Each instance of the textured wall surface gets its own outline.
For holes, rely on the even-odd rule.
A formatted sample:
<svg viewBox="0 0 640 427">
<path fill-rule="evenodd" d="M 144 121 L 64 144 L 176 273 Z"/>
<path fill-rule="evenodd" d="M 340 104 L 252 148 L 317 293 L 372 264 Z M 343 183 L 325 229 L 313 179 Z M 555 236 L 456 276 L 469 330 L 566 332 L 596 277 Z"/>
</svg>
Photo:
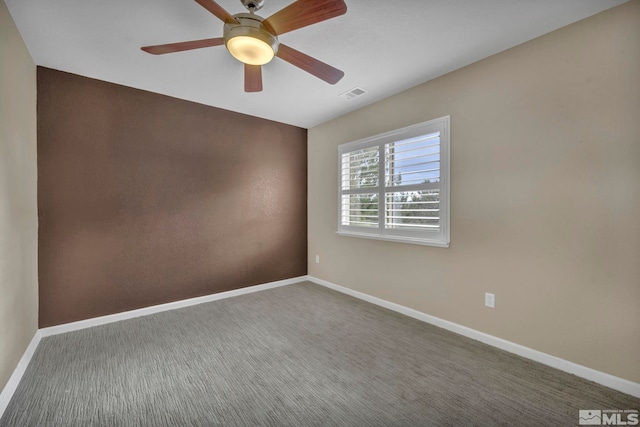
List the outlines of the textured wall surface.
<svg viewBox="0 0 640 427">
<path fill-rule="evenodd" d="M 38 284 L 37 269 L 37 210 L 36 125 L 36 68 L 9 13 L 4 1 L 0 1 L 0 390 L 3 389 L 37 329 L 37 289 Z"/>
<path fill-rule="evenodd" d="M 384 299 L 617 376 L 640 383 L 640 309 L 640 1 L 634 0 L 429 82 L 405 92 L 309 130 L 309 274 Z M 338 144 L 451 114 L 451 247 L 444 249 L 337 236 L 337 148 Z M 496 293 L 496 309 L 484 308 L 484 292 Z M 319 253 L 322 263 L 314 263 L 314 255 Z"/>
<path fill-rule="evenodd" d="M 286 125 L 40 67 L 38 71 L 38 183 L 40 306 L 39 326 L 44 327 L 306 274 L 306 130 Z"/>
</svg>

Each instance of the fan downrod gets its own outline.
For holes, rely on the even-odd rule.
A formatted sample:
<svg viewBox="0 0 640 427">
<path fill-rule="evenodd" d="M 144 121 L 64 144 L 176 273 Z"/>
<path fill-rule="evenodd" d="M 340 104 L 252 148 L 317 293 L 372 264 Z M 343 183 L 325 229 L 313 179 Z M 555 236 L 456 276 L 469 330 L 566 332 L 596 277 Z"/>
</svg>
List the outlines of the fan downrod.
<svg viewBox="0 0 640 427">
<path fill-rule="evenodd" d="M 256 12 L 262 8 L 264 4 L 264 0 L 240 0 L 244 7 L 250 11 L 252 13 Z"/>
</svg>

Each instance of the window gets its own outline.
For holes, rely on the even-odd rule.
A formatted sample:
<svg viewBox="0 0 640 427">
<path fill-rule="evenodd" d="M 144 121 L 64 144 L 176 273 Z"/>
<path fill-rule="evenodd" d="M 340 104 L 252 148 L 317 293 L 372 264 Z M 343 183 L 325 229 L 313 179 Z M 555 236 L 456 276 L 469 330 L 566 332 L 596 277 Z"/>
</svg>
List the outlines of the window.
<svg viewBox="0 0 640 427">
<path fill-rule="evenodd" d="M 449 116 L 426 122 L 345 144 L 339 146 L 339 213 L 338 234 L 343 235 L 396 241 L 445 247 L 449 245 Z"/>
</svg>

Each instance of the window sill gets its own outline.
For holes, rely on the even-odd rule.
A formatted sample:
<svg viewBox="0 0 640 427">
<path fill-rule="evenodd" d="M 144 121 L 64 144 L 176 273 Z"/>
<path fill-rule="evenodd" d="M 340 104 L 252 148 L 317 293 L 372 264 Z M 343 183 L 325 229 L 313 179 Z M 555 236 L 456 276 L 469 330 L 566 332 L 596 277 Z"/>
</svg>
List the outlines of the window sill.
<svg viewBox="0 0 640 427">
<path fill-rule="evenodd" d="M 341 231 L 337 231 L 336 234 L 345 237 L 352 237 L 376 240 L 388 241 L 392 242 L 401 243 L 413 244 L 417 245 L 439 247 L 448 248 L 450 243 L 441 241 L 416 238 L 405 237 L 399 236 L 386 236 L 373 234 L 349 232 Z"/>
</svg>

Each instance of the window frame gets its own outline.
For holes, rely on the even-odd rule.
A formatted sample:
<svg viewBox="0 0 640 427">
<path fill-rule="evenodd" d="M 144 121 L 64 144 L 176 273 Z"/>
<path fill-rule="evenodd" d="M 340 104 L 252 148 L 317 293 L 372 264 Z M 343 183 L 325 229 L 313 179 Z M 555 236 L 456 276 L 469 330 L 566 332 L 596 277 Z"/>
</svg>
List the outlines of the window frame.
<svg viewBox="0 0 640 427">
<path fill-rule="evenodd" d="M 450 241 L 450 115 L 419 123 L 398 129 L 342 144 L 338 146 L 338 225 L 337 234 L 343 236 L 381 240 L 439 247 L 449 247 Z M 439 227 L 437 231 L 427 230 L 402 230 L 387 228 L 385 224 L 385 193 L 409 191 L 414 188 L 428 184 L 421 184 L 401 186 L 385 186 L 385 144 L 401 141 L 421 136 L 425 136 L 436 132 L 440 133 L 440 172 L 439 183 L 430 183 L 428 186 L 439 190 Z M 355 189 L 343 190 L 342 186 L 343 154 L 378 146 L 378 186 Z M 378 214 L 379 218 L 377 227 L 369 227 L 346 225 L 342 225 L 342 204 L 343 196 L 351 194 L 378 194 Z"/>
</svg>

